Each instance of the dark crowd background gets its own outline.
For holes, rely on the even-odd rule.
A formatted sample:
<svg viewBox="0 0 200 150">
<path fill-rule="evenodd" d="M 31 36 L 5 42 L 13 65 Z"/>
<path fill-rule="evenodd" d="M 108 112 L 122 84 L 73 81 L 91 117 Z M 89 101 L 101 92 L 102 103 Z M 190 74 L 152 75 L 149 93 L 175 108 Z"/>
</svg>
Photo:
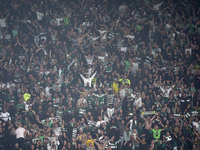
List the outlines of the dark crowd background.
<svg viewBox="0 0 200 150">
<path fill-rule="evenodd" d="M 96 150 L 112 149 L 131 150 L 195 150 L 200 149 L 200 131 L 199 120 L 200 110 L 199 106 L 200 96 L 200 52 L 199 48 L 200 40 L 200 1 L 194 0 L 112 0 L 0 0 L 0 117 L 0 150 L 7 150 Z"/>
</svg>

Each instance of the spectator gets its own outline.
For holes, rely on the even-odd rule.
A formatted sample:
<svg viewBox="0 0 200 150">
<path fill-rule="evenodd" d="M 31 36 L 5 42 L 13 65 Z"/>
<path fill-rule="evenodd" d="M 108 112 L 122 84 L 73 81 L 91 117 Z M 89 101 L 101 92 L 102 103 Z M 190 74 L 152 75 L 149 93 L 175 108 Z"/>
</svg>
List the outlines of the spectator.
<svg viewBox="0 0 200 150">
<path fill-rule="evenodd" d="M 0 116 L 2 120 L 6 122 L 11 121 L 11 117 L 9 112 L 7 112 L 6 107 L 1 114 Z"/>
<path fill-rule="evenodd" d="M 15 131 L 17 142 L 19 144 L 19 148 L 22 148 L 23 150 L 24 146 L 25 139 L 26 133 L 24 127 L 23 129 L 21 122 L 20 124 L 19 122 L 18 127 Z"/>
<path fill-rule="evenodd" d="M 199 16 L 200 12 L 199 1 L 165 1 L 157 0 L 152 2 L 147 0 L 141 1 L 135 0 L 119 1 L 107 0 L 101 1 L 83 0 L 75 1 L 69 0 L 67 4 L 64 0 L 46 1 L 32 1 L 24 0 L 20 1 L 14 0 L 10 1 L 2 0 L 0 15 L 0 119 L 0 134 L 4 139 L 0 144 L 0 149 L 83 149 L 156 149 L 183 149 L 198 149 L 199 127 L 199 103 L 200 91 L 199 87 L 200 61 L 199 44 L 200 40 L 199 31 Z M 21 134 L 14 135 L 15 130 L 24 132 L 26 136 Z M 20 127 L 16 128 L 19 123 Z"/>
</svg>

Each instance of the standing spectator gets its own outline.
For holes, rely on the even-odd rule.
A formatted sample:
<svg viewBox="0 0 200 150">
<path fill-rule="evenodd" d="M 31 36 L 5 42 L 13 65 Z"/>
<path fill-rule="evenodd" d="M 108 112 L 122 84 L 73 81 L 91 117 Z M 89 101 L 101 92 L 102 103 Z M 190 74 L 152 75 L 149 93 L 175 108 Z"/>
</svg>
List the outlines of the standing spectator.
<svg viewBox="0 0 200 150">
<path fill-rule="evenodd" d="M 11 121 L 11 117 L 9 111 L 8 113 L 5 107 L 3 110 L 3 111 L 0 116 L 1 119 L 6 122 Z"/>
<path fill-rule="evenodd" d="M 15 131 L 17 143 L 19 144 L 19 148 L 22 148 L 23 150 L 25 141 L 26 134 L 26 130 L 23 128 L 21 123 L 18 123 L 17 129 Z"/>
</svg>

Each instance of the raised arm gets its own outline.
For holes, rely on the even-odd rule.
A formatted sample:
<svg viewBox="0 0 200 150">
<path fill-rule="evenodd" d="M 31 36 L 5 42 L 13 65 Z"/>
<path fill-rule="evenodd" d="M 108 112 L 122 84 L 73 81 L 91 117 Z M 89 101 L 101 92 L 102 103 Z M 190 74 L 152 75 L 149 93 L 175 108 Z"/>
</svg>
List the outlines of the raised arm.
<svg viewBox="0 0 200 150">
<path fill-rule="evenodd" d="M 119 26 L 118 26 L 120 30 L 123 30 L 121 31 L 126 32 Z"/>
<path fill-rule="evenodd" d="M 95 30 L 98 31 L 96 27 L 96 24 L 95 26 Z"/>
<path fill-rule="evenodd" d="M 37 122 L 41 124 L 43 124 L 41 121 L 40 122 L 38 118 L 36 118 Z"/>
<path fill-rule="evenodd" d="M 10 10 L 9 12 L 5 18 L 6 20 L 7 18 L 10 14 Z"/>
<path fill-rule="evenodd" d="M 114 73 L 118 76 L 118 79 L 120 79 L 120 75 L 115 71 Z"/>
<path fill-rule="evenodd" d="M 103 84 L 102 86 L 104 93 L 108 94 L 107 93 L 105 90 L 104 85 Z"/>
<path fill-rule="evenodd" d="M 2 59 L 0 61 L 1 62 L 5 60 L 6 56 L 4 55 Z"/>
<path fill-rule="evenodd" d="M 84 35 L 81 37 L 83 38 L 89 34 L 91 32 L 89 31 Z"/>
<path fill-rule="evenodd" d="M 85 0 L 83 0 L 81 3 L 81 7 L 83 8 L 83 4 Z"/>
<path fill-rule="evenodd" d="M 156 115 L 154 115 L 151 119 L 152 122 L 154 119 L 155 119 Z"/>
<path fill-rule="evenodd" d="M 103 150 L 105 149 L 106 144 L 107 144 L 115 137 L 113 136 L 109 141 L 104 143 Z"/>
<path fill-rule="evenodd" d="M 130 120 L 126 125 L 126 127 L 130 124 Z"/>
<path fill-rule="evenodd" d="M 86 119 L 88 121 L 89 120 L 84 112 L 83 115 Z"/>
<path fill-rule="evenodd" d="M 36 51 L 36 53 L 42 49 L 43 48 L 38 48 Z"/>
<path fill-rule="evenodd" d="M 147 120 L 142 114 L 142 117 L 145 121 L 144 125 L 145 123 L 146 125 Z"/>
<path fill-rule="evenodd" d="M 32 101 L 31 105 L 35 105 L 34 104 L 36 101 L 36 97 L 33 102 Z"/>
<path fill-rule="evenodd" d="M 7 61 L 4 65 L 4 69 L 8 70 L 7 65 L 8 64 Z"/>
<path fill-rule="evenodd" d="M 77 23 L 76 21 L 74 28 L 74 29 L 78 29 L 77 28 L 76 25 L 77 27 Z"/>
<path fill-rule="evenodd" d="M 95 76 L 97 72 L 97 71 L 89 78 L 93 79 Z"/>
<path fill-rule="evenodd" d="M 103 25 L 99 25 L 104 27 L 110 32 L 109 28 L 104 24 Z"/>
<path fill-rule="evenodd" d="M 80 76 L 82 79 L 83 80 L 87 79 L 81 74 L 80 75 Z"/>
<path fill-rule="evenodd" d="M 61 120 L 61 116 L 59 119 L 53 122 L 53 124 L 57 123 Z"/>
<path fill-rule="evenodd" d="M 102 150 L 102 148 L 98 142 L 95 141 L 97 140 L 92 139 L 92 140 L 97 146 L 99 150 Z"/>
</svg>

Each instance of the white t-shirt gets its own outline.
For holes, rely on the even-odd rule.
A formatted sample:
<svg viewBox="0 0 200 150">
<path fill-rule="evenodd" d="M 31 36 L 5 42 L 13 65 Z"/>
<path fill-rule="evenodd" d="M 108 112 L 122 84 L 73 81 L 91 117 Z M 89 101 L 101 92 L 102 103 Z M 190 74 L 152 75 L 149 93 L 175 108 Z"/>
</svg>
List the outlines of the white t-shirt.
<svg viewBox="0 0 200 150">
<path fill-rule="evenodd" d="M 139 67 L 138 63 L 133 62 L 133 68 L 137 71 Z"/>
<path fill-rule="evenodd" d="M 43 13 L 36 11 L 37 19 L 38 20 L 42 20 L 44 16 L 44 13 Z"/>
<path fill-rule="evenodd" d="M 199 123 L 197 122 L 193 122 L 193 126 L 196 126 L 196 131 L 198 131 L 199 127 Z"/>
<path fill-rule="evenodd" d="M 30 110 L 29 109 L 29 106 L 33 106 L 31 104 L 27 104 L 24 100 L 25 110 L 26 111 Z"/>
<path fill-rule="evenodd" d="M 185 53 L 186 55 L 188 50 L 189 51 L 191 56 L 192 49 L 190 47 L 189 49 L 185 49 Z"/>
<path fill-rule="evenodd" d="M 17 128 L 15 132 L 16 135 L 16 139 L 20 138 L 24 138 L 24 135 L 25 129 L 21 127 Z"/>
<path fill-rule="evenodd" d="M 102 30 L 98 30 L 100 34 L 100 36 L 103 35 L 101 38 L 101 39 L 106 40 L 106 36 L 107 36 L 107 31 L 105 30 L 102 31 Z M 105 34 L 104 33 L 105 33 Z M 104 34 L 104 35 L 103 34 Z"/>
<path fill-rule="evenodd" d="M 132 40 L 136 39 L 135 38 L 135 36 L 133 35 L 126 35 L 126 37 L 131 39 Z"/>
<path fill-rule="evenodd" d="M 2 112 L 0 116 L 0 118 L 3 118 L 1 119 L 7 122 L 9 120 L 11 120 L 10 114 L 8 112 L 4 113 Z"/>
<path fill-rule="evenodd" d="M 100 127 L 101 124 L 106 123 L 105 121 L 101 120 L 102 121 L 97 121 L 96 126 L 95 124 L 96 127 Z"/>
<path fill-rule="evenodd" d="M 48 97 L 49 96 L 51 95 L 50 91 L 51 87 L 46 87 L 45 89 L 45 93 Z"/>
<path fill-rule="evenodd" d="M 136 98 L 134 102 L 134 105 L 139 108 L 140 107 L 142 107 L 142 101 L 141 97 L 137 98 Z"/>
<path fill-rule="evenodd" d="M 99 58 L 103 63 L 105 58 L 104 56 L 99 56 Z"/>
<path fill-rule="evenodd" d="M 166 28 L 169 29 L 171 28 L 171 25 L 170 24 L 166 24 Z"/>
<path fill-rule="evenodd" d="M 59 26 L 60 26 L 60 21 L 64 20 L 62 19 L 64 18 L 56 18 L 56 25 Z"/>
<path fill-rule="evenodd" d="M 137 121 L 132 119 L 130 121 L 130 125 L 129 129 L 132 131 L 133 122 L 135 122 L 135 125 L 137 125 Z"/>
<path fill-rule="evenodd" d="M 126 93 L 126 89 L 122 89 L 120 92 L 120 96 L 123 98 L 124 98 Z"/>
<path fill-rule="evenodd" d="M 109 109 L 111 108 L 107 108 L 107 114 L 109 118 L 111 118 L 114 112 L 114 108 Z"/>
<path fill-rule="evenodd" d="M 127 51 L 127 47 L 121 47 L 121 52 L 126 52 Z"/>
<path fill-rule="evenodd" d="M 165 92 L 165 89 L 160 86 L 160 88 L 162 92 L 164 97 L 169 97 L 170 95 L 170 93 L 172 89 L 171 86 L 168 90 L 167 88 Z"/>
<path fill-rule="evenodd" d="M 94 58 L 93 55 L 90 59 L 88 56 L 85 56 L 87 63 L 88 64 L 92 65 L 93 59 Z"/>
<path fill-rule="evenodd" d="M 7 86 L 7 89 L 11 89 L 10 88 L 12 89 L 15 88 L 15 84 L 14 83 L 10 84 L 9 81 L 6 86 Z"/>
<path fill-rule="evenodd" d="M 92 81 L 95 76 L 97 72 L 96 72 L 89 78 L 85 78 L 81 73 L 80 75 L 83 81 L 84 81 L 84 85 L 86 88 L 87 84 L 88 83 L 89 83 L 89 87 L 93 86 L 92 85 Z"/>
<path fill-rule="evenodd" d="M 99 36 L 95 37 L 92 37 L 91 35 L 90 39 L 92 43 L 98 39 L 99 39 Z"/>
<path fill-rule="evenodd" d="M 6 88 L 6 84 L 2 83 L 1 85 L 0 83 L 0 89 L 4 89 L 5 86 Z"/>
<path fill-rule="evenodd" d="M 77 102 L 78 106 L 80 107 L 82 103 L 87 105 L 87 100 L 83 98 L 79 98 Z"/>
<path fill-rule="evenodd" d="M 125 5 L 123 6 L 122 4 L 119 8 L 119 11 L 124 12 L 127 6 Z"/>
<path fill-rule="evenodd" d="M 159 3 L 153 6 L 153 9 L 156 11 L 158 11 L 160 6 L 161 6 L 163 2 L 162 2 L 160 3 Z"/>
<path fill-rule="evenodd" d="M 82 26 L 87 27 L 91 26 L 90 25 L 90 22 L 84 22 L 83 21 Z"/>
<path fill-rule="evenodd" d="M 2 19 L 0 19 L 0 27 L 6 27 L 6 18 Z"/>
<path fill-rule="evenodd" d="M 53 129 L 53 133 L 54 132 L 56 137 L 58 137 L 61 133 L 61 127 L 56 127 L 58 128 Z"/>
</svg>

